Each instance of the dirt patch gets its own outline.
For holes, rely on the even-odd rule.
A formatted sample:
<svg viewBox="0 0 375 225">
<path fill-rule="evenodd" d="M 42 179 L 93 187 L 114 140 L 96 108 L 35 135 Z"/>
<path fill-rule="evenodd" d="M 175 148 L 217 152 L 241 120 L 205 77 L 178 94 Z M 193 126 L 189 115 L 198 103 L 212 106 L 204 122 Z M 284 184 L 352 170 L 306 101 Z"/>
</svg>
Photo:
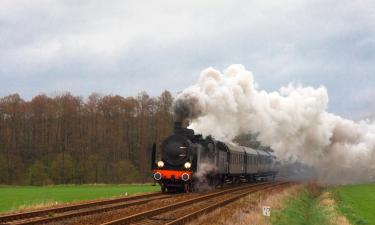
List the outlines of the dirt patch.
<svg viewBox="0 0 375 225">
<path fill-rule="evenodd" d="M 336 203 L 330 192 L 323 192 L 321 196 L 319 197 L 321 198 L 320 202 L 328 211 L 330 215 L 330 220 L 329 218 L 330 225 L 351 225 L 347 218 L 337 212 L 335 208 Z"/>
</svg>

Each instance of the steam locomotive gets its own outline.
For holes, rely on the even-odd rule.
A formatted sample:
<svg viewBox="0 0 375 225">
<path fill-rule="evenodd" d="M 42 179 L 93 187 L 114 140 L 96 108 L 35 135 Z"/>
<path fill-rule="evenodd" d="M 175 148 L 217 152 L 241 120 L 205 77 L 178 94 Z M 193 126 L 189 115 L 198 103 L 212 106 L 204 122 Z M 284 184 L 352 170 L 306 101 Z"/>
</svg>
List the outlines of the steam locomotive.
<svg viewBox="0 0 375 225">
<path fill-rule="evenodd" d="M 183 128 L 180 122 L 175 122 L 174 133 L 163 141 L 161 147 L 161 160 L 156 161 L 156 144 L 153 144 L 151 160 L 151 166 L 154 180 L 160 184 L 162 192 L 169 192 L 182 191 L 187 192 L 196 191 L 203 187 L 212 187 L 221 186 L 225 183 L 235 183 L 255 181 L 261 179 L 274 179 L 277 173 L 277 169 L 275 163 L 276 157 L 269 151 L 258 149 L 254 149 L 216 140 L 210 136 L 203 138 L 202 135 L 195 135 L 192 129 Z"/>
</svg>

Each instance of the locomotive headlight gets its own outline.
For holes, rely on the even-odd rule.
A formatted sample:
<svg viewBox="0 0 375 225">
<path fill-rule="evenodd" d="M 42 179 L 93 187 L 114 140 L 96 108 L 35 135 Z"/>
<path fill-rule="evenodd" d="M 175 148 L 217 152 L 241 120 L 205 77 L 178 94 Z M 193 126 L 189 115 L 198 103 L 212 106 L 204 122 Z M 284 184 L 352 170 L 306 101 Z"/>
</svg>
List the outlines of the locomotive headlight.
<svg viewBox="0 0 375 225">
<path fill-rule="evenodd" d="M 186 169 L 190 169 L 191 167 L 191 163 L 190 162 L 186 162 L 184 165 L 184 166 Z"/>
<path fill-rule="evenodd" d="M 159 168 L 165 167 L 164 166 L 164 162 L 162 161 L 158 161 L 157 164 Z"/>
</svg>

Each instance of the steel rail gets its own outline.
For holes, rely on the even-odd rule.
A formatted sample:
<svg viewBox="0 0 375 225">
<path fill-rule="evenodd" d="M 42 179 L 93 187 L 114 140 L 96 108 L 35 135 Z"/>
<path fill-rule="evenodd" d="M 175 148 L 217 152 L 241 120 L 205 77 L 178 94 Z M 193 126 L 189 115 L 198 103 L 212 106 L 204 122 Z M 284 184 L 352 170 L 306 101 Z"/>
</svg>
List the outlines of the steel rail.
<svg viewBox="0 0 375 225">
<path fill-rule="evenodd" d="M 11 224 L 16 225 L 28 225 L 43 224 L 72 218 L 85 216 L 95 214 L 111 211 L 128 207 L 147 203 L 151 201 L 164 199 L 173 197 L 170 195 L 167 195 L 155 198 L 150 198 L 142 200 L 137 200 L 133 202 L 130 202 L 120 203 L 112 205 L 107 205 L 102 207 L 91 209 L 93 208 L 87 208 L 81 211 L 74 211 L 59 215 L 49 217 L 45 218 L 38 218 L 33 220 L 25 221 L 21 221 L 13 223 Z"/>
</svg>

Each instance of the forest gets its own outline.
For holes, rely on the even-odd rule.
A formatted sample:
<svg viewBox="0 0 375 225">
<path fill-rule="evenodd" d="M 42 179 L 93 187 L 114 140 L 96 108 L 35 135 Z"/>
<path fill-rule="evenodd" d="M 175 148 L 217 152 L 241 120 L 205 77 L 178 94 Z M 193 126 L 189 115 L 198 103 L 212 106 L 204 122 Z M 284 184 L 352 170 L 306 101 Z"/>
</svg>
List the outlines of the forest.
<svg viewBox="0 0 375 225">
<path fill-rule="evenodd" d="M 169 91 L 164 91 L 160 96 L 152 97 L 145 92 L 140 93 L 134 97 L 125 97 L 117 95 L 101 95 L 95 93 L 86 98 L 66 93 L 50 96 L 43 94 L 38 95 L 27 101 L 21 98 L 20 94 L 13 94 L 0 98 L 0 184 L 15 185 L 81 184 L 88 183 L 128 183 L 150 181 L 150 146 L 155 142 L 159 145 L 162 140 L 172 132 L 173 124 L 171 109 L 173 97 Z"/>
</svg>

